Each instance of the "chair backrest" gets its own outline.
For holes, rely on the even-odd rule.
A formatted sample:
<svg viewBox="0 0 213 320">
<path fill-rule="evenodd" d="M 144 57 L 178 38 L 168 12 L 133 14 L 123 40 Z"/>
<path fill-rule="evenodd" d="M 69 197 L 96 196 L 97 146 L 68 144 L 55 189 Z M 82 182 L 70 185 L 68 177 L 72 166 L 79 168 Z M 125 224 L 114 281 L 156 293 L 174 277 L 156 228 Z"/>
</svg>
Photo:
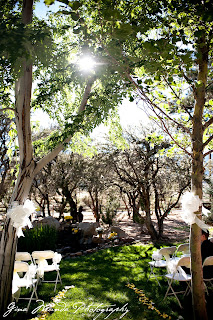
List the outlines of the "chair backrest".
<svg viewBox="0 0 213 320">
<path fill-rule="evenodd" d="M 26 252 L 16 252 L 15 259 L 17 261 L 32 261 L 32 257 L 31 257 L 30 253 Z"/>
<path fill-rule="evenodd" d="M 176 250 L 176 247 L 174 246 L 170 246 L 172 247 L 169 247 L 161 248 L 159 251 L 160 255 L 161 254 L 166 258 L 170 257 L 169 256 L 174 254 Z"/>
<path fill-rule="evenodd" d="M 177 267 L 181 267 L 183 266 L 187 268 L 191 268 L 191 261 L 190 257 L 184 257 L 180 258 L 180 259 L 177 264 Z"/>
<path fill-rule="evenodd" d="M 189 254 L 190 252 L 190 250 L 189 243 L 185 243 L 187 244 L 182 244 L 178 246 L 176 253 L 179 252 L 183 252 L 185 254 Z"/>
<path fill-rule="evenodd" d="M 213 256 L 210 256 L 206 258 L 203 263 L 203 267 L 206 266 L 213 266 Z"/>
<path fill-rule="evenodd" d="M 32 252 L 32 256 L 34 260 L 39 259 L 37 260 L 42 259 L 53 259 L 54 255 L 54 252 L 50 250 L 46 250 L 42 251 L 34 251 Z"/>
<path fill-rule="evenodd" d="M 14 271 L 15 273 L 20 272 L 28 272 L 29 268 L 29 267 L 28 263 L 21 261 L 15 261 L 14 266 Z"/>
</svg>

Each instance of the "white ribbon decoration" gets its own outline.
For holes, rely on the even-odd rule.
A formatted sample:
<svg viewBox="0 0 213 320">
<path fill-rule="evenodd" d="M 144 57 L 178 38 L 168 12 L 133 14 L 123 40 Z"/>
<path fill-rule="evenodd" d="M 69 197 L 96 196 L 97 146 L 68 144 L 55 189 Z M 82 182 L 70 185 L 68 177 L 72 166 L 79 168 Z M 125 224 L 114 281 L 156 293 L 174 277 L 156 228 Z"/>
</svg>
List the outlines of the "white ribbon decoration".
<svg viewBox="0 0 213 320">
<path fill-rule="evenodd" d="M 56 252 L 55 251 L 53 258 L 53 264 L 57 264 L 60 263 L 61 259 L 62 259 L 62 255 Z"/>
<path fill-rule="evenodd" d="M 152 255 L 152 259 L 156 261 L 160 261 L 162 258 L 162 254 L 158 252 L 160 251 L 158 250 L 156 251 L 154 251 Z"/>
<path fill-rule="evenodd" d="M 171 259 L 172 260 L 168 261 L 167 265 L 167 269 L 168 273 L 172 274 L 176 273 L 177 269 L 177 263 L 179 262 Z"/>
<path fill-rule="evenodd" d="M 13 227 L 16 228 L 17 234 L 18 237 L 23 236 L 24 236 L 22 229 L 23 227 L 27 226 L 32 229 L 32 225 L 30 219 L 29 221 L 29 216 L 35 211 L 35 207 L 32 201 L 28 200 L 26 200 L 24 204 L 25 205 L 19 205 L 17 201 L 12 204 L 12 208 L 8 210 L 7 215 L 11 220 L 12 222 Z"/>
<path fill-rule="evenodd" d="M 40 258 L 40 259 L 36 261 L 38 265 L 37 272 L 39 276 L 39 277 L 43 278 L 44 277 L 44 273 L 47 266 L 48 268 L 48 263 L 46 259 L 42 258 Z"/>
<path fill-rule="evenodd" d="M 37 267 L 33 264 L 29 265 L 29 268 L 25 275 L 25 277 L 28 283 L 27 287 L 31 286 L 33 282 L 33 280 L 35 277 L 37 271 Z"/>
<path fill-rule="evenodd" d="M 211 226 L 206 225 L 203 221 L 199 219 L 195 213 L 196 212 L 198 211 L 200 206 L 202 205 L 202 201 L 200 199 L 198 195 L 196 195 L 192 192 L 186 192 L 183 196 L 181 201 L 182 203 L 182 217 L 185 222 L 191 225 L 195 223 L 202 229 L 205 231 Z"/>
</svg>

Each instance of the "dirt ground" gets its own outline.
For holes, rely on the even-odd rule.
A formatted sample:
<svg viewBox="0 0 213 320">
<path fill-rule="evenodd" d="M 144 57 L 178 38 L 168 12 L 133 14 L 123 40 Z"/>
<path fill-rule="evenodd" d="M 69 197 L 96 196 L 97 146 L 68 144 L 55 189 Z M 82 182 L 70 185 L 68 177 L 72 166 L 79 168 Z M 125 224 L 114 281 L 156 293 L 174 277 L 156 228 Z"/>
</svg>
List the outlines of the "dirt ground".
<svg viewBox="0 0 213 320">
<path fill-rule="evenodd" d="M 181 215 L 181 209 L 174 209 L 168 216 L 164 221 L 164 236 L 165 242 L 186 242 L 189 238 L 189 226 L 182 220 Z M 151 241 L 151 239 L 147 232 L 146 227 L 139 224 L 133 222 L 131 218 L 129 218 L 126 212 L 119 212 L 116 217 L 115 221 L 113 225 L 119 226 L 123 230 L 131 237 L 135 238 L 134 239 L 143 243 L 147 243 Z M 92 212 L 83 211 L 84 217 L 83 222 L 95 222 Z M 154 223 L 156 226 L 156 219 L 153 218 Z"/>
</svg>

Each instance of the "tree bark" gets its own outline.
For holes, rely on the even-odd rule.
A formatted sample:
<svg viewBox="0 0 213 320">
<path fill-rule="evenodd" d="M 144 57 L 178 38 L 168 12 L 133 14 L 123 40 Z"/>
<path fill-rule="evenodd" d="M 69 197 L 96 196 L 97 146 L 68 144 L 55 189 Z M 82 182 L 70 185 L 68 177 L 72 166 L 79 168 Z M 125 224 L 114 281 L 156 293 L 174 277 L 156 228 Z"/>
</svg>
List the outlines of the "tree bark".
<svg viewBox="0 0 213 320">
<path fill-rule="evenodd" d="M 204 36 L 202 36 L 198 45 L 198 66 L 199 64 L 198 80 L 200 83 L 196 90 L 195 103 L 193 119 L 192 146 L 193 155 L 192 168 L 192 191 L 202 199 L 202 184 L 204 168 L 203 167 L 203 124 L 202 126 L 203 113 L 205 102 L 205 92 L 207 77 L 208 54 L 208 50 Z M 208 320 L 205 298 L 205 292 L 203 280 L 201 249 L 201 230 L 195 223 L 191 227 L 190 243 L 191 259 L 192 285 L 192 298 L 194 314 L 194 319 L 199 320 Z M 202 219 L 201 212 L 203 208 L 200 207 L 197 213 L 198 218 Z"/>
</svg>

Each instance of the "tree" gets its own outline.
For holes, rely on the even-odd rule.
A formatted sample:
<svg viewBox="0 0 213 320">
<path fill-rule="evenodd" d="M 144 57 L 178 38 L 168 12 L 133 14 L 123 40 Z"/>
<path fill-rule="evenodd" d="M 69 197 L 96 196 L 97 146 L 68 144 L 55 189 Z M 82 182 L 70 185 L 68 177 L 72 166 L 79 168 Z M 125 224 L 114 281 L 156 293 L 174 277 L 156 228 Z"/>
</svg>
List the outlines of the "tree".
<svg viewBox="0 0 213 320">
<path fill-rule="evenodd" d="M 66 205 L 69 205 L 70 214 L 73 218 L 73 221 L 77 222 L 77 199 L 76 194 L 79 189 L 81 185 L 81 182 L 83 178 L 85 168 L 84 167 L 85 163 L 83 158 L 80 154 L 72 153 L 70 154 L 62 154 L 58 156 L 52 169 L 52 176 L 53 184 L 52 186 L 56 191 L 55 201 L 59 204 L 61 204 L 60 209 L 60 216 L 63 212 L 62 209 L 65 209 Z M 56 199 L 60 197 L 62 202 Z"/>
<path fill-rule="evenodd" d="M 1 59 L 8 55 L 8 60 L 0 60 L 6 67 L 7 73 L 1 84 L 5 95 L 8 91 L 8 86 L 15 84 L 15 107 L 6 94 L 8 105 L 3 106 L 3 110 L 10 109 L 14 112 L 18 138 L 19 150 L 19 173 L 10 203 L 17 201 L 22 205 L 27 198 L 34 178 L 41 170 L 65 148 L 76 132 L 88 133 L 108 116 L 109 110 L 119 103 L 123 95 L 121 88 L 122 84 L 117 85 L 117 75 L 112 74 L 110 66 L 104 66 L 92 76 L 80 78 L 77 74 L 76 65 L 68 63 L 66 55 L 70 50 L 70 43 L 61 41 L 61 45 L 66 44 L 59 53 L 60 46 L 54 39 L 53 30 L 43 21 L 33 20 L 33 0 L 23 0 L 21 19 L 15 8 L 16 1 L 10 1 L 11 8 L 1 13 L 5 22 L 5 28 L 11 23 L 10 33 L 15 39 L 16 33 L 12 32 L 20 27 L 22 32 L 22 51 L 17 53 L 17 59 L 11 55 L 11 47 L 4 46 L 5 52 L 1 51 Z M 17 240 L 16 231 L 13 227 L 11 219 L 7 218 L 4 227 L 1 239 L 0 254 L 0 271 L 1 275 L 0 296 L 0 309 L 2 313 L 10 303 L 13 269 Z M 31 106 L 42 108 L 58 120 L 61 126 L 61 132 L 54 131 L 46 142 L 32 144 L 32 138 L 30 118 Z M 38 82 L 37 98 L 33 101 L 31 96 L 33 75 L 32 66 L 36 66 L 34 74 L 40 81 L 44 80 L 43 84 Z M 75 40 L 66 33 L 66 27 L 62 27 L 59 35 L 74 41 L 75 54 L 77 49 Z M 34 149 L 43 146 L 43 154 L 38 161 L 34 156 Z M 111 98 L 106 96 L 106 92 L 109 88 L 117 93 Z M 65 99 L 73 93 L 75 92 L 74 99 Z M 71 6 L 75 11 L 76 1 Z M 63 117 L 58 116 L 64 110 Z M 19 72 L 14 72 L 16 66 Z M 18 17 L 15 20 L 13 14 Z M 57 105 L 59 109 L 53 109 Z M 66 101 L 70 102 L 69 106 Z"/>
<path fill-rule="evenodd" d="M 85 6 L 79 14 L 85 16 L 83 9 L 87 11 L 87 15 L 94 19 L 87 20 L 86 28 L 90 31 L 84 31 L 85 36 L 91 45 L 101 48 L 105 53 L 105 59 L 114 64 L 114 68 L 126 82 L 130 90 L 130 102 L 137 98 L 143 101 L 144 108 L 156 116 L 155 121 L 159 120 L 161 126 L 174 142 L 192 158 L 191 190 L 202 200 L 203 158 L 212 152 L 211 146 L 213 138 L 212 131 L 213 118 L 212 113 L 212 99 L 208 99 L 208 91 L 212 85 L 212 15 L 213 9 L 211 1 L 172 1 L 137 1 L 125 2 L 104 0 L 97 3 L 93 1 L 84 1 Z M 202 268 L 200 244 L 201 229 L 194 223 L 191 227 L 190 241 L 192 280 L 192 291 L 194 314 L 194 319 L 207 319 L 204 288 L 202 277 Z M 168 122 L 179 129 L 179 136 L 173 136 L 168 126 Z M 193 94 L 193 105 L 186 105 L 186 95 Z M 191 151 L 186 143 L 186 134 L 190 139 Z M 201 206 L 196 214 L 201 220 Z M 82 24 L 85 29 L 84 20 Z"/>
<path fill-rule="evenodd" d="M 189 186 L 190 182 L 189 176 L 190 164 L 185 157 L 175 155 L 168 157 L 167 154 L 168 148 L 172 146 L 161 138 L 163 137 L 153 132 L 144 130 L 141 138 L 136 135 L 128 133 L 126 138 L 129 143 L 129 148 L 122 151 L 117 150 L 110 155 L 111 160 L 109 167 L 113 169 L 115 173 L 113 183 L 121 189 L 121 192 L 125 192 L 128 196 L 133 209 L 133 221 L 140 222 L 141 218 L 139 212 L 139 208 L 146 214 L 145 223 L 152 240 L 155 241 L 163 236 L 163 222 L 170 212 L 177 204 L 184 190 Z M 158 230 L 155 228 L 152 219 L 152 213 L 154 213 L 157 219 Z"/>
<path fill-rule="evenodd" d="M 106 192 L 107 187 L 106 184 L 107 167 L 105 161 L 105 155 L 101 152 L 96 155 L 95 155 L 91 158 L 84 159 L 86 163 L 85 168 L 84 175 L 82 183 L 82 189 L 88 191 L 90 200 L 87 199 L 89 198 L 84 198 L 84 202 L 90 207 L 93 212 L 96 222 L 99 222 L 100 218 L 101 207 L 103 203 L 103 193 Z"/>
</svg>

